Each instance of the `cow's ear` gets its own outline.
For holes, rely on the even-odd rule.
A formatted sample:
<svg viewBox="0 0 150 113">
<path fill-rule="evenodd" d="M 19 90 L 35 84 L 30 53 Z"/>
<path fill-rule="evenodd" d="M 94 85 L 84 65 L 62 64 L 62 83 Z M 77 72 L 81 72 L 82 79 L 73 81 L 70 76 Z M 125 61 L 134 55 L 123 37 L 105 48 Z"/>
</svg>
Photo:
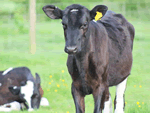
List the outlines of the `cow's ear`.
<svg viewBox="0 0 150 113">
<path fill-rule="evenodd" d="M 38 87 L 39 89 L 40 87 L 41 80 L 39 75 L 38 74 L 37 72 L 36 74 L 36 81 L 35 79 L 36 84 Z"/>
<path fill-rule="evenodd" d="M 104 5 L 98 5 L 94 7 L 90 12 L 91 20 L 95 19 L 96 21 L 101 19 L 105 14 L 108 9 L 108 7 Z"/>
<path fill-rule="evenodd" d="M 19 95 L 20 91 L 20 87 L 16 86 L 10 86 L 8 87 L 10 92 L 14 95 Z"/>
<path fill-rule="evenodd" d="M 62 19 L 63 13 L 63 11 L 62 10 L 58 8 L 53 5 L 47 5 L 42 8 L 46 15 L 52 19 Z"/>
</svg>

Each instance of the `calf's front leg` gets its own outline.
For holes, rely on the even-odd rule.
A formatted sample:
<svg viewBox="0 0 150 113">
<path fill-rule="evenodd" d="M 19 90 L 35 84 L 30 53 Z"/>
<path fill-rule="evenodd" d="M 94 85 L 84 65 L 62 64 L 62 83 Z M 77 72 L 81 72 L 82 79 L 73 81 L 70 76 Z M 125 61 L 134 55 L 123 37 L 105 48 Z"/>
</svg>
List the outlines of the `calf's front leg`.
<svg viewBox="0 0 150 113">
<path fill-rule="evenodd" d="M 102 98 L 104 91 L 105 90 L 104 85 L 100 85 L 98 88 L 93 91 L 94 102 L 95 104 L 94 113 L 101 113 L 102 112 L 101 105 Z"/>
<path fill-rule="evenodd" d="M 84 98 L 85 96 L 80 93 L 75 87 L 72 83 L 72 94 L 74 101 L 76 109 L 76 113 L 84 113 L 85 111 L 85 107 Z"/>
</svg>

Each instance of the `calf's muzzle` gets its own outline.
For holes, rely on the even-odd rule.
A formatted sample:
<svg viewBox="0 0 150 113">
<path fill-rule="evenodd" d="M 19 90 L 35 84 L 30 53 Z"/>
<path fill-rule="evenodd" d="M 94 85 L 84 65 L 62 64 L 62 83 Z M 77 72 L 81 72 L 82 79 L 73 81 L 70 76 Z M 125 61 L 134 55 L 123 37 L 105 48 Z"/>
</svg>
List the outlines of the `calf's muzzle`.
<svg viewBox="0 0 150 113">
<path fill-rule="evenodd" d="M 69 54 L 73 54 L 77 52 L 77 47 L 75 46 L 71 46 L 69 47 L 65 47 L 65 52 Z"/>
</svg>

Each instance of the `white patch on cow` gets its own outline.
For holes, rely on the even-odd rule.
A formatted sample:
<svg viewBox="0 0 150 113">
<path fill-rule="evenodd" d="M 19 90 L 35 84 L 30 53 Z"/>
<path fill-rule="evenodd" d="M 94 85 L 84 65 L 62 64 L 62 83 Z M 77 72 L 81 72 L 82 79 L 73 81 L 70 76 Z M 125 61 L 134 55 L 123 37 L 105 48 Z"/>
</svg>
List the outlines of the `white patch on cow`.
<svg viewBox="0 0 150 113">
<path fill-rule="evenodd" d="M 21 94 L 24 94 L 24 98 L 27 102 L 29 107 L 28 111 L 33 111 L 33 109 L 31 107 L 31 98 L 33 94 L 34 88 L 34 83 L 31 81 L 27 81 L 27 84 L 26 85 L 21 87 L 21 92 L 20 90 Z"/>
<path fill-rule="evenodd" d="M 71 12 L 78 11 L 78 9 L 73 9 L 71 10 L 69 11 Z"/>
<path fill-rule="evenodd" d="M 21 106 L 20 103 L 19 103 L 15 101 L 14 102 L 8 103 L 1 106 L 0 107 L 0 111 L 7 112 L 9 112 L 13 110 L 17 111 L 21 110 Z M 9 107 L 6 106 L 11 106 Z"/>
<path fill-rule="evenodd" d="M 2 83 L 0 83 L 0 86 L 2 86 Z"/>
<path fill-rule="evenodd" d="M 3 76 L 7 74 L 9 71 L 13 70 L 13 68 L 11 67 L 9 68 L 2 73 Z"/>
<path fill-rule="evenodd" d="M 43 106 L 49 106 L 49 104 L 48 100 L 44 97 L 42 97 L 41 100 L 40 105 Z"/>
<path fill-rule="evenodd" d="M 109 100 L 104 103 L 104 108 L 103 113 L 112 113 L 112 102 L 110 94 L 109 96 Z"/>
<path fill-rule="evenodd" d="M 28 112 L 33 111 L 35 110 L 31 108 L 27 110 L 30 111 Z"/>
<path fill-rule="evenodd" d="M 123 110 L 124 106 L 124 93 L 126 88 L 127 78 L 125 80 L 116 86 L 116 106 L 115 113 L 124 113 L 124 108 Z"/>
<path fill-rule="evenodd" d="M 9 108 L 5 108 L 4 106 L 0 106 L 0 112 L 10 112 L 12 110 Z"/>
<path fill-rule="evenodd" d="M 21 106 L 19 102 L 13 101 L 15 102 L 11 102 L 9 105 L 11 106 L 11 110 L 13 110 L 17 111 L 21 110 Z"/>
<path fill-rule="evenodd" d="M 13 89 L 17 89 L 17 86 L 14 86 Z"/>
</svg>

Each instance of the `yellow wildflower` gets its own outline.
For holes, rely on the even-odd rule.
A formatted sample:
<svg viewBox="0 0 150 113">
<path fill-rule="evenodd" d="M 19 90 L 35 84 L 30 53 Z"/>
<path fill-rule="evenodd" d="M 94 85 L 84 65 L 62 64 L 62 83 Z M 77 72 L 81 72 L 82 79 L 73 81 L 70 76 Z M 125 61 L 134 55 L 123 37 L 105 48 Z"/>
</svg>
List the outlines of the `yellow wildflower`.
<svg viewBox="0 0 150 113">
<path fill-rule="evenodd" d="M 63 83 L 65 80 L 62 80 Z"/>
<path fill-rule="evenodd" d="M 139 85 L 140 88 L 143 88 L 141 87 L 143 86 Z"/>
<path fill-rule="evenodd" d="M 136 88 L 136 85 L 134 85 L 134 88 Z"/>
<path fill-rule="evenodd" d="M 54 91 L 57 92 L 57 90 Z"/>
<path fill-rule="evenodd" d="M 50 75 L 49 78 L 52 78 L 52 75 Z"/>
<path fill-rule="evenodd" d="M 142 107 L 140 105 L 137 107 Z"/>
<path fill-rule="evenodd" d="M 49 82 L 49 86 L 51 83 L 52 82 Z"/>
<path fill-rule="evenodd" d="M 69 111 L 66 112 L 69 113 Z"/>
<path fill-rule="evenodd" d="M 58 85 L 57 83 L 57 87 L 60 87 L 59 83 Z"/>
<path fill-rule="evenodd" d="M 64 73 L 64 70 L 62 70 L 62 73 Z"/>
<path fill-rule="evenodd" d="M 68 85 L 64 83 L 63 85 L 66 86 Z"/>
<path fill-rule="evenodd" d="M 137 102 L 137 105 L 141 104 L 139 103 L 141 102 Z"/>
<path fill-rule="evenodd" d="M 127 104 L 127 102 L 124 103 Z"/>
</svg>

